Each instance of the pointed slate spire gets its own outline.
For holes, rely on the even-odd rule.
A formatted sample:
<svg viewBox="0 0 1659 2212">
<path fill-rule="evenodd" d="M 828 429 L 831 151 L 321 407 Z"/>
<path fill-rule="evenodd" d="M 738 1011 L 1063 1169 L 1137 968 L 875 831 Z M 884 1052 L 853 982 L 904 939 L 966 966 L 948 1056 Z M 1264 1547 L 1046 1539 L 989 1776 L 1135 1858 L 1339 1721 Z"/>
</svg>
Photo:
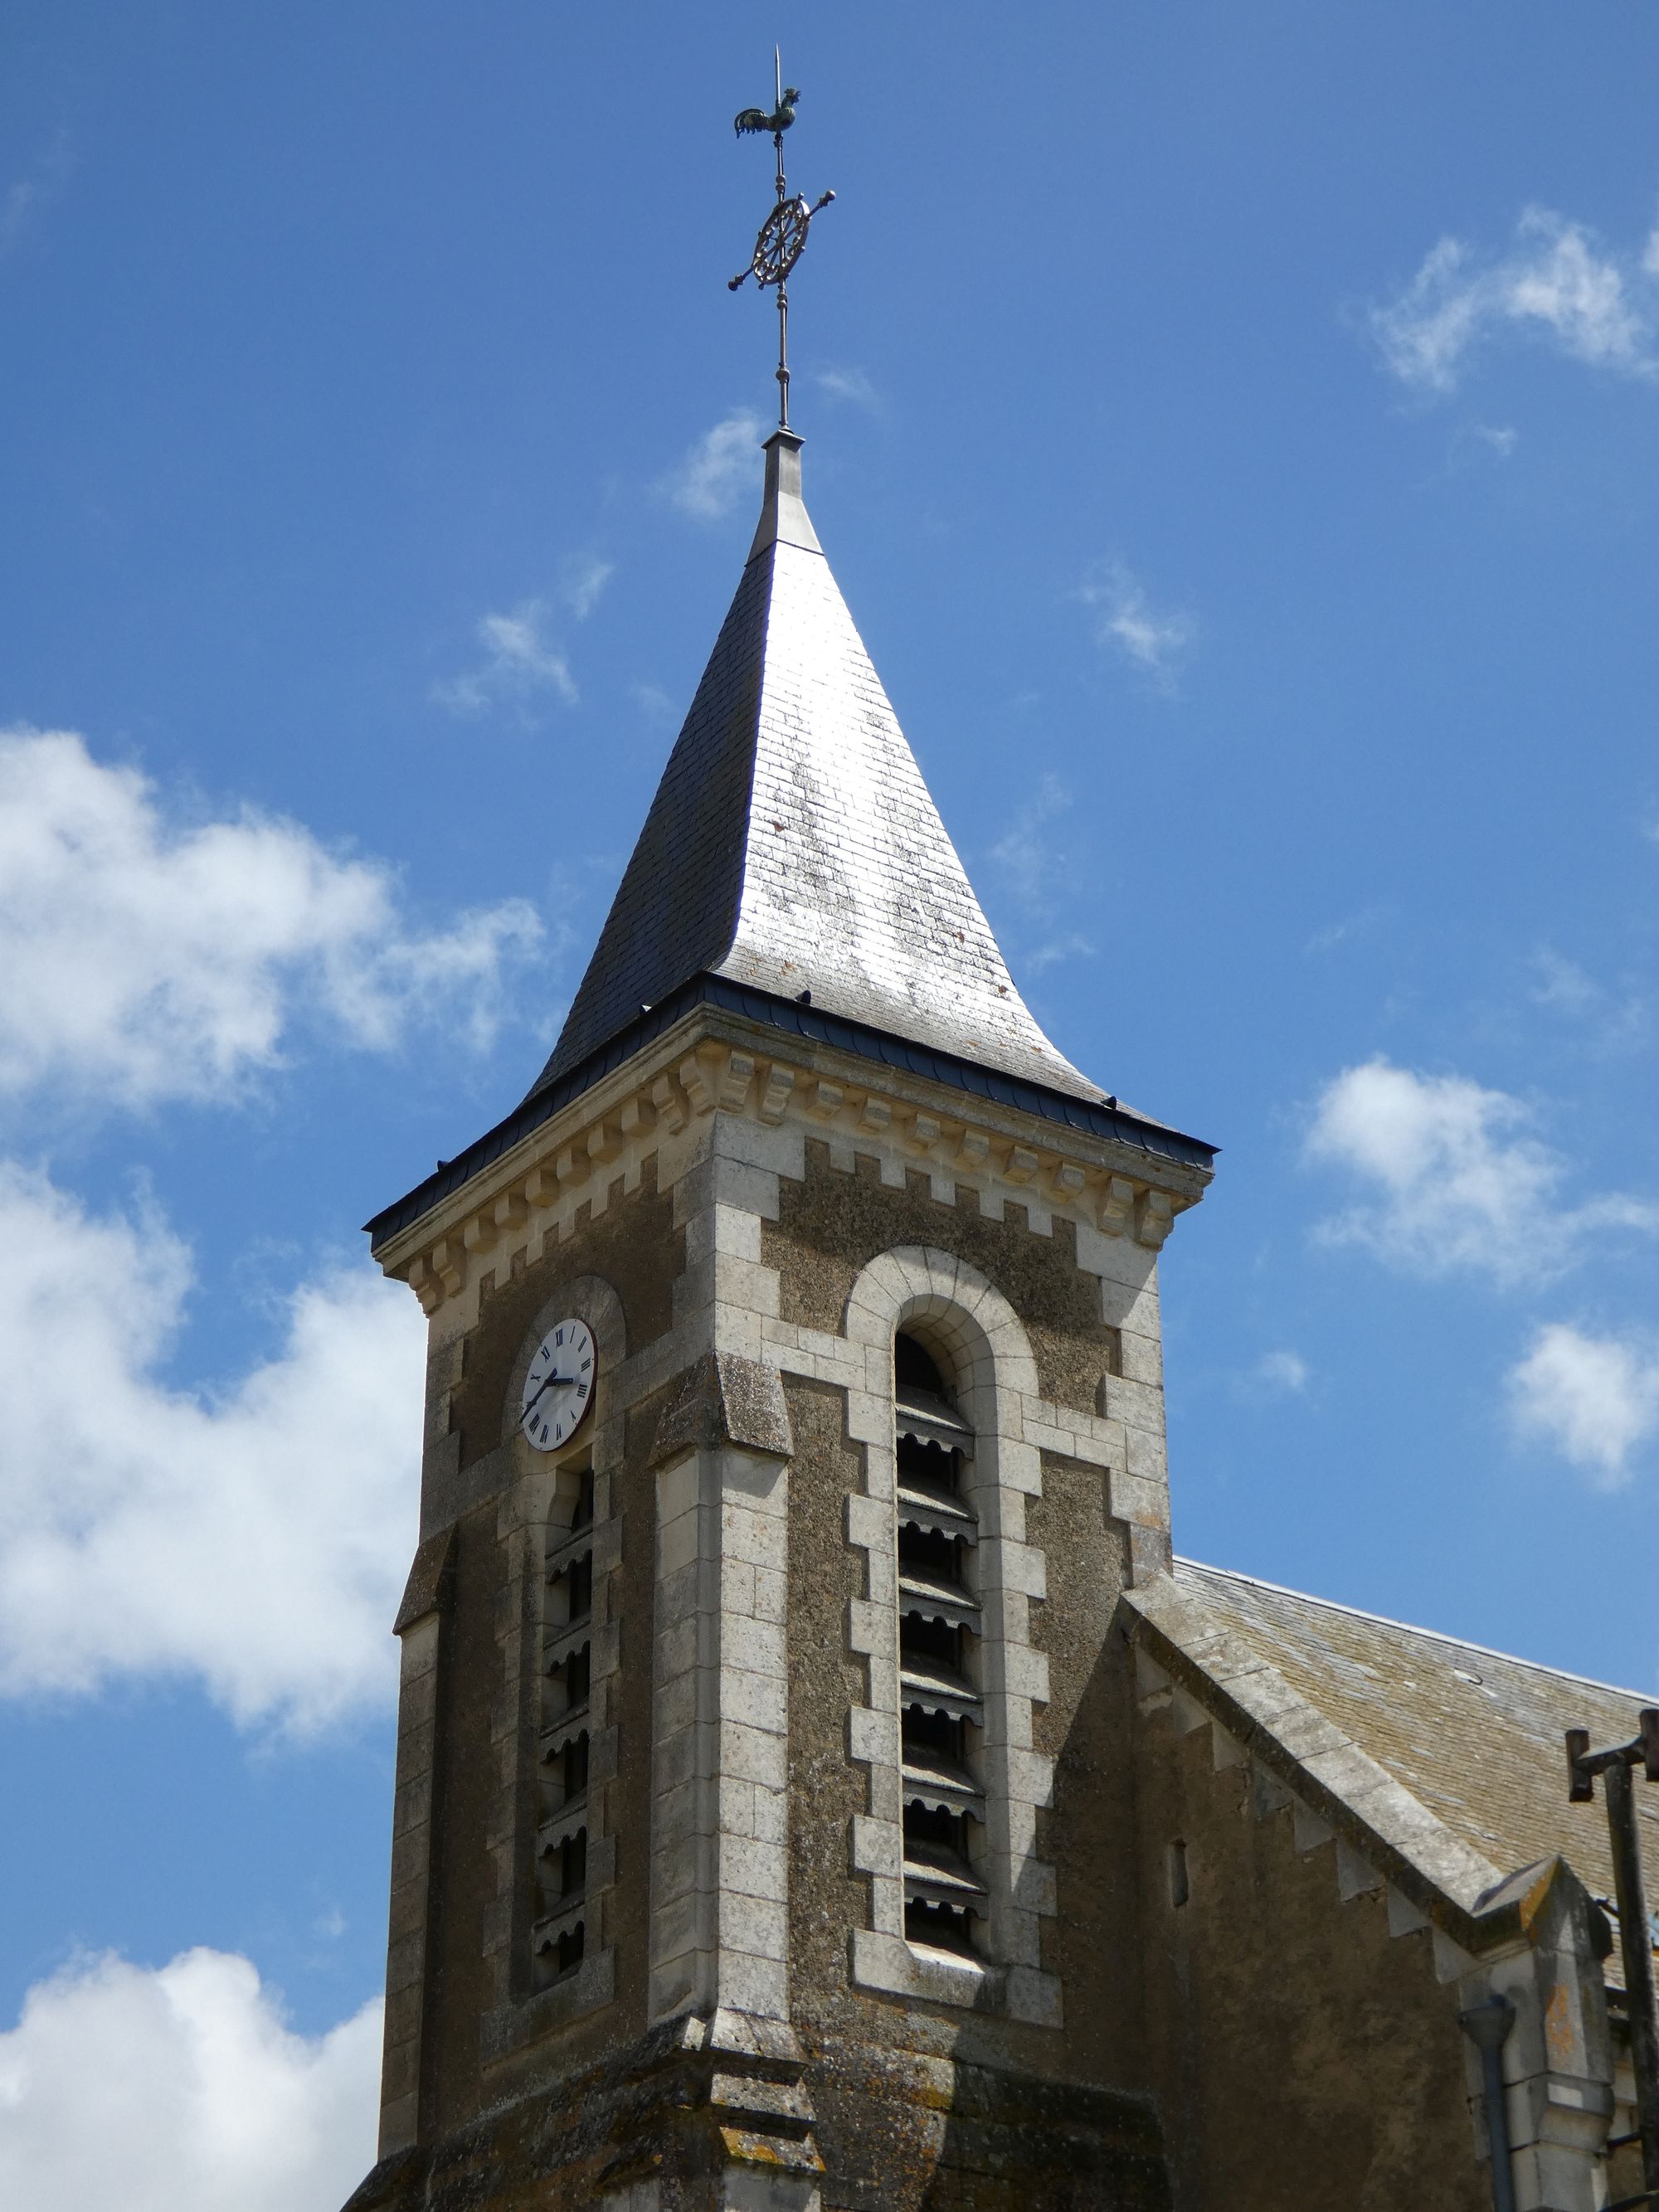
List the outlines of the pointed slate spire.
<svg viewBox="0 0 1659 2212">
<path fill-rule="evenodd" d="M 1050 1044 L 1020 997 L 830 569 L 801 498 L 800 439 L 783 429 L 767 440 L 764 504 L 744 574 L 559 1041 L 532 1097 L 695 975 L 709 973 L 854 1020 L 893 1036 L 1093 1102 L 1103 1096 Z"/>
</svg>

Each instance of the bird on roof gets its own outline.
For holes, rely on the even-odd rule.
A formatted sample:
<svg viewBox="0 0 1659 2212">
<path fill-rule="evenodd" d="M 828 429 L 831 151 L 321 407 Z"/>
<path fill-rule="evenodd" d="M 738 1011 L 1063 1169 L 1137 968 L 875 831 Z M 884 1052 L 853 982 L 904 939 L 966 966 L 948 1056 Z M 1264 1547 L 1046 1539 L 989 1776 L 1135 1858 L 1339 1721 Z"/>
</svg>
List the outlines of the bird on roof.
<svg viewBox="0 0 1659 2212">
<path fill-rule="evenodd" d="M 769 114 L 757 107 L 750 107 L 739 112 L 734 119 L 736 135 L 747 133 L 779 135 L 792 125 L 795 114 L 795 104 L 800 96 L 799 88 L 783 88 L 777 107 Z"/>
</svg>

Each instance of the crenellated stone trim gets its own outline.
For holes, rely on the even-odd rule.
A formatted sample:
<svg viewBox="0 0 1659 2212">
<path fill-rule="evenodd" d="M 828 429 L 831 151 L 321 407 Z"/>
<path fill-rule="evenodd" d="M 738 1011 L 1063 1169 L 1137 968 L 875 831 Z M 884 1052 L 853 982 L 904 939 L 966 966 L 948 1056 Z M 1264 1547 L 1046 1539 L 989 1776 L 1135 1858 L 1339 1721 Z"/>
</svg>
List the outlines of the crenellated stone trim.
<svg viewBox="0 0 1659 2212">
<path fill-rule="evenodd" d="M 902 1186 L 906 1162 L 925 1166 L 936 1197 L 953 1203 L 958 1184 L 971 1188 L 988 1216 L 1001 1218 L 1006 1192 L 1016 1192 L 1034 1231 L 1047 1234 L 1055 1214 L 1159 1249 L 1176 1217 L 1201 1197 L 1208 1171 L 1144 1154 L 1121 1142 L 1041 1122 L 1012 1108 L 952 1093 L 946 1107 L 934 1087 L 892 1068 L 872 1080 L 871 1066 L 801 1041 L 799 1059 L 725 1035 L 697 1036 L 690 1020 L 513 1148 L 419 1223 L 386 1242 L 377 1255 L 386 1272 L 409 1281 L 428 1315 L 461 1295 L 498 1249 L 550 1249 L 570 1232 L 577 1206 L 602 1207 L 618 1176 L 624 1194 L 638 1188 L 646 1161 L 681 1143 L 700 1121 L 715 1115 L 747 1118 L 762 1129 L 806 1129 L 827 1139 L 832 1164 L 851 1172 L 858 1157 L 877 1157 L 884 1181 Z M 737 1026 L 718 1017 L 714 1028 Z"/>
<path fill-rule="evenodd" d="M 780 1218 L 781 1185 L 807 1175 L 807 1149 L 823 1131 L 805 1117 L 770 1127 L 755 1117 L 714 1111 L 689 1127 L 680 1150 L 663 1164 L 676 1228 L 685 1238 L 684 1271 L 673 1285 L 673 1326 L 625 1358 L 608 1362 L 604 1404 L 592 1419 L 595 1428 L 621 1421 L 627 1410 L 687 1373 L 720 1346 L 721 1361 L 753 1360 L 764 1368 L 864 1394 L 871 1388 L 864 1350 L 844 1334 L 782 1319 L 779 1275 L 762 1261 L 763 1224 Z M 1076 1265 L 1099 1285 L 1103 1372 L 1096 1413 L 1005 1388 L 1004 1406 L 1020 1440 L 1037 1449 L 1101 1470 L 1110 1515 L 1128 1528 L 1132 1582 L 1143 1583 L 1169 1566 L 1169 1510 L 1156 1255 L 1133 1239 L 1073 1223 Z M 454 1452 L 448 1396 L 460 1379 L 460 1336 L 434 1340 L 428 1460 Z M 503 1425 L 509 1449 L 514 1443 L 510 1391 Z M 1053 1218 L 1027 1221 L 1030 1234 L 1046 1234 Z M 900 1159 L 891 1132 L 880 1143 L 889 1158 Z"/>
</svg>

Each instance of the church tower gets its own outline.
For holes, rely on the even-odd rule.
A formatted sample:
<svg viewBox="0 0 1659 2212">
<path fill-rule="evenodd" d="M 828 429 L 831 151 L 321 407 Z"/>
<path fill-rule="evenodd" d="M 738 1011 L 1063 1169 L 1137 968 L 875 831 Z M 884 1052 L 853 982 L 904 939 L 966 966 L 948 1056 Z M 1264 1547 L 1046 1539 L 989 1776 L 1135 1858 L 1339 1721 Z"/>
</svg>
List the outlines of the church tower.
<svg viewBox="0 0 1659 2212">
<path fill-rule="evenodd" d="M 1013 2207 L 1167 2203 L 1161 2142 L 1137 2062 L 1135 1891 L 1112 1838 L 1131 1790 L 1127 1645 L 1109 1634 L 1121 1592 L 1168 1573 L 1169 1527 L 1158 1298 L 1159 1249 L 1210 1179 L 1212 1149 L 1118 1103 L 1059 1054 L 1022 1001 L 841 595 L 801 499 L 801 441 L 784 428 L 767 441 L 763 513 L 734 598 L 554 1054 L 519 1109 L 369 1224 L 375 1257 L 419 1295 L 431 1328 L 420 1543 L 404 1600 L 380 2165 L 352 2202 L 357 2212 L 444 2208 Z"/>
<path fill-rule="evenodd" d="M 780 428 L 766 443 L 763 509 L 736 592 L 554 1053 L 519 1108 L 368 1225 L 376 1258 L 417 1293 L 430 1323 L 419 1543 L 396 1623 L 402 1654 L 380 2159 L 347 2212 L 1601 2212 L 1659 2197 L 1659 2031 L 1629 1783 L 1617 1850 L 1589 1801 L 1637 1761 L 1659 1783 L 1659 1707 L 1605 1686 L 1171 1555 L 1158 1294 L 1160 1249 L 1211 1179 L 1213 1148 L 1123 1105 L 1059 1054 L 1020 998 L 833 578 L 801 497 L 801 441 L 789 429 L 786 282 L 819 209 L 787 193 L 781 150 L 798 96 L 778 73 L 775 107 L 736 118 L 777 149 L 776 197 L 749 267 L 779 308 Z"/>
</svg>

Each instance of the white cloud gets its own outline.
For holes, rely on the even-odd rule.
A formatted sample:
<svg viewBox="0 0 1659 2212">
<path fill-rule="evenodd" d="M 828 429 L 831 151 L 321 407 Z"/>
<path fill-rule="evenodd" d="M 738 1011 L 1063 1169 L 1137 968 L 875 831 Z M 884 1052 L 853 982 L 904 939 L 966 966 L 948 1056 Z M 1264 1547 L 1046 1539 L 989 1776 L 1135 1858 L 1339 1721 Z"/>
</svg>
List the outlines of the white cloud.
<svg viewBox="0 0 1659 2212">
<path fill-rule="evenodd" d="M 26 234 L 40 196 L 39 183 L 31 178 L 15 180 L 8 189 L 0 201 L 0 257 L 8 254 L 15 249 Z"/>
<path fill-rule="evenodd" d="M 1428 392 L 1453 390 L 1478 346 L 1504 332 L 1531 332 L 1578 362 L 1635 376 L 1651 377 L 1658 368 L 1650 348 L 1656 301 L 1649 279 L 1659 272 L 1652 240 L 1640 258 L 1601 246 L 1587 228 L 1543 208 L 1524 212 L 1507 254 L 1485 258 L 1462 240 L 1443 237 L 1430 252 L 1413 280 L 1395 300 L 1371 311 L 1369 323 L 1387 367 L 1400 380 Z"/>
<path fill-rule="evenodd" d="M 85 2212 L 91 2206 L 118 2206 L 122 2212 L 335 2212 L 374 2164 L 381 2008 L 378 2000 L 321 2036 L 295 2034 L 246 1958 L 198 1948 L 152 1971 L 108 1955 L 82 1962 L 28 1991 L 18 2027 L 0 2035 L 0 2202 L 27 2212 Z"/>
<path fill-rule="evenodd" d="M 1146 672 L 1168 684 L 1176 663 L 1196 636 L 1196 626 L 1190 615 L 1177 610 L 1161 611 L 1153 609 L 1142 586 L 1121 562 L 1107 562 L 1094 568 L 1079 589 L 1083 601 L 1097 611 L 1096 634 L 1097 641 L 1119 651 Z"/>
<path fill-rule="evenodd" d="M 1598 1049 L 1613 1051 L 1641 1044 L 1650 1032 L 1651 1020 L 1648 1001 L 1639 988 L 1610 989 L 1577 963 L 1548 948 L 1542 948 L 1533 956 L 1534 981 L 1530 994 L 1534 1002 L 1560 1018 L 1580 1023 L 1583 1035 Z"/>
<path fill-rule="evenodd" d="M 1251 1364 L 1236 1370 L 1228 1378 L 1228 1389 L 1237 1400 L 1257 1409 L 1307 1395 L 1312 1379 L 1312 1370 L 1304 1358 L 1292 1350 L 1284 1348 L 1267 1351 Z"/>
<path fill-rule="evenodd" d="M 28 236 L 43 212 L 58 196 L 74 167 L 75 157 L 67 135 L 61 133 L 30 173 L 16 179 L 0 194 L 0 260 L 16 250 Z"/>
<path fill-rule="evenodd" d="M 991 859 L 1006 878 L 1011 891 L 1027 908 L 1044 915 L 1052 911 L 1057 871 L 1063 872 L 1063 863 L 1049 826 L 1070 811 L 1072 795 L 1061 780 L 1051 772 L 1042 775 L 1030 798 L 1016 809 L 1002 837 L 991 848 Z"/>
<path fill-rule="evenodd" d="M 463 717 L 477 717 L 493 707 L 514 704 L 522 711 L 532 700 L 550 691 L 568 706 L 577 703 L 579 694 L 565 653 L 543 635 L 549 611 L 545 602 L 532 597 L 504 613 L 488 613 L 477 623 L 475 634 L 485 656 L 477 667 L 433 684 L 430 696 L 436 703 Z"/>
<path fill-rule="evenodd" d="M 502 965 L 540 940 L 540 922 L 522 901 L 462 915 L 448 931 L 422 936 L 400 915 L 393 878 L 382 865 L 332 855 L 299 824 L 253 813 L 188 825 L 169 818 L 153 785 L 137 770 L 98 764 L 76 734 L 10 731 L 0 738 L 0 1095 L 41 1086 L 76 1089 L 89 1101 L 129 1105 L 232 1095 L 253 1072 L 277 1065 L 286 1035 L 302 1021 L 318 1020 L 356 1047 L 389 1048 L 415 1022 L 437 1019 L 486 1044 L 500 1016 Z"/>
<path fill-rule="evenodd" d="M 1535 978 L 1531 994 L 1536 1003 L 1568 1015 L 1585 1015 L 1595 1012 L 1606 997 L 1601 988 L 1580 965 L 1546 947 L 1534 955 L 1532 963 Z"/>
<path fill-rule="evenodd" d="M 548 599 L 532 595 L 504 612 L 486 612 L 474 627 L 483 657 L 477 665 L 430 686 L 432 701 L 459 717 L 473 719 L 494 709 L 514 708 L 523 719 L 538 702 L 551 695 L 568 706 L 579 704 L 580 694 L 566 651 L 549 632 L 551 611 Z M 615 571 L 614 564 L 591 552 L 567 556 L 560 566 L 556 598 L 575 622 L 586 621 L 592 613 Z"/>
<path fill-rule="evenodd" d="M 1254 1373 L 1257 1383 L 1270 1391 L 1289 1395 L 1300 1395 L 1306 1391 L 1310 1376 L 1307 1363 L 1297 1354 L 1286 1349 L 1268 1352 L 1257 1362 Z"/>
<path fill-rule="evenodd" d="M 630 684 L 630 693 L 635 702 L 650 720 L 656 721 L 666 721 L 673 717 L 675 710 L 674 703 L 667 692 L 659 686 L 647 682 L 637 681 Z"/>
<path fill-rule="evenodd" d="M 699 440 L 663 482 L 662 488 L 672 503 L 683 512 L 702 520 L 717 520 L 729 512 L 738 496 L 746 489 L 758 495 L 762 480 L 756 452 L 765 433 L 761 418 L 750 410 L 738 410 L 729 415 Z"/>
<path fill-rule="evenodd" d="M 1041 775 L 1030 798 L 1016 809 L 1002 837 L 991 848 L 990 858 L 1006 884 L 1011 897 L 1034 923 L 1052 929 L 1056 921 L 1072 918 L 1075 872 L 1066 851 L 1053 827 L 1071 811 L 1072 794 L 1063 781 L 1051 772 Z M 1031 974 L 1039 974 L 1070 958 L 1091 957 L 1096 948 L 1087 937 L 1076 930 L 1061 928 L 1022 956 L 1021 963 Z"/>
<path fill-rule="evenodd" d="M 1335 951 L 1344 945 L 1371 938 L 1392 919 L 1388 907 L 1374 902 L 1319 929 L 1311 935 L 1303 948 L 1305 957 L 1324 956 Z"/>
<path fill-rule="evenodd" d="M 1508 1375 L 1511 1417 L 1519 1436 L 1552 1446 L 1572 1464 L 1588 1471 L 1602 1487 L 1615 1487 L 1626 1479 L 1629 1455 L 1659 1431 L 1659 1351 L 1616 1338 L 1590 1336 L 1569 1325 L 1558 1323 L 1539 1328 L 1529 1350 Z"/>
<path fill-rule="evenodd" d="M 586 620 L 614 573 L 614 564 L 592 554 L 568 556 L 561 567 L 560 595 L 574 617 L 578 622 Z"/>
<path fill-rule="evenodd" d="M 1458 1076 L 1422 1076 L 1380 1058 L 1339 1074 L 1318 1099 L 1306 1146 L 1310 1158 L 1345 1169 L 1373 1188 L 1373 1197 L 1321 1225 L 1327 1241 L 1363 1243 L 1395 1266 L 1429 1275 L 1464 1268 L 1486 1273 L 1503 1285 L 1541 1280 L 1573 1262 L 1590 1233 L 1612 1227 L 1659 1231 L 1659 1207 L 1615 1194 L 1573 1207 L 1561 1195 L 1566 1163 L 1526 1131 L 1532 1114 L 1522 1101 Z"/>
<path fill-rule="evenodd" d="M 1091 940 L 1078 933 L 1066 933 L 1042 945 L 1023 956 L 1023 965 L 1032 973 L 1041 973 L 1071 958 L 1092 957 L 1096 949 Z"/>
<path fill-rule="evenodd" d="M 862 407 L 873 413 L 880 413 L 884 403 L 865 372 L 854 367 L 826 368 L 815 373 L 814 382 L 831 399 Z"/>
<path fill-rule="evenodd" d="M 118 1674 L 196 1678 L 240 1723 L 274 1723 L 303 1733 L 392 1698 L 397 1674 L 389 1628 L 414 1543 L 425 1332 L 409 1291 L 362 1267 L 320 1275 L 289 1299 L 284 1340 L 273 1356 L 219 1389 L 182 1389 L 161 1380 L 161 1367 L 179 1338 L 192 1272 L 191 1255 L 151 1206 L 94 1217 L 37 1172 L 0 1162 L 0 1396 L 6 1407 L 8 1447 L 0 1464 L 0 1694 L 87 1693 Z"/>
</svg>

